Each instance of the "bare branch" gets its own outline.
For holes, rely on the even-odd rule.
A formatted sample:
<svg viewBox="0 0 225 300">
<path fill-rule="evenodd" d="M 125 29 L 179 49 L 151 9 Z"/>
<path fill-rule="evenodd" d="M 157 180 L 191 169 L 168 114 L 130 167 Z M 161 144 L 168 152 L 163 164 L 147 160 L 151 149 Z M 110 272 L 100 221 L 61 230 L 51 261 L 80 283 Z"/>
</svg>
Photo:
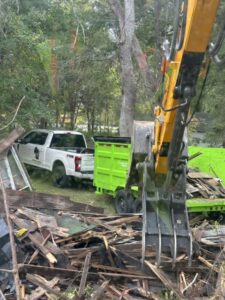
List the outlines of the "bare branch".
<svg viewBox="0 0 225 300">
<path fill-rule="evenodd" d="M 0 127 L 0 131 L 4 130 L 5 129 L 11 125 L 14 121 L 17 115 L 21 105 L 22 105 L 22 103 L 25 98 L 25 96 L 23 96 L 19 103 L 17 107 L 14 115 L 11 121 L 1 128 Z"/>
</svg>

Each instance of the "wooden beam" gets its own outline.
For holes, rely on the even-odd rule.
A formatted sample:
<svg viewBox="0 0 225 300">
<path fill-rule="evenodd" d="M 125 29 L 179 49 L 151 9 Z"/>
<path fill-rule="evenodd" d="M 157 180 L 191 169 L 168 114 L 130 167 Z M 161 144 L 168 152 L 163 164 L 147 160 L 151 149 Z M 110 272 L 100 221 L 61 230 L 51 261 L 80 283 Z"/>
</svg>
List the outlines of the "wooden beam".
<svg viewBox="0 0 225 300">
<path fill-rule="evenodd" d="M 85 260 L 82 273 L 79 289 L 78 293 L 78 297 L 80 297 L 81 299 L 82 295 L 83 297 L 85 293 L 85 289 L 87 278 L 88 272 L 90 264 L 91 256 L 91 252 L 89 252 L 86 257 Z"/>
</svg>

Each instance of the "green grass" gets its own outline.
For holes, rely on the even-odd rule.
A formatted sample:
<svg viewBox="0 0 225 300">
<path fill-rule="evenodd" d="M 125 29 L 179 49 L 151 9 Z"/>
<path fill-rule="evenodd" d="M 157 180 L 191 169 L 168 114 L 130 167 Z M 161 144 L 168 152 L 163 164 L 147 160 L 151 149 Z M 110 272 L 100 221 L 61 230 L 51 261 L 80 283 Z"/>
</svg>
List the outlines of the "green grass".
<svg viewBox="0 0 225 300">
<path fill-rule="evenodd" d="M 105 195 L 96 195 L 93 187 L 89 184 L 84 185 L 80 185 L 79 188 L 74 186 L 74 187 L 62 189 L 53 186 L 51 181 L 51 177 L 50 173 L 40 170 L 42 171 L 38 171 L 30 172 L 30 175 L 33 189 L 37 192 L 40 192 L 60 195 L 69 196 L 72 201 L 77 202 L 83 203 L 98 207 L 104 208 L 104 212 L 107 214 L 114 214 L 115 212 L 114 203 L 112 197 Z"/>
<path fill-rule="evenodd" d="M 198 157 L 195 158 L 189 162 L 189 167 L 197 169 L 202 172 L 204 172 L 210 174 L 214 177 L 219 177 L 222 181 L 224 185 L 225 183 L 225 149 L 221 148 L 211 148 L 195 147 L 191 146 L 193 147 L 189 147 L 189 156 L 198 152 L 202 152 L 203 154 Z"/>
</svg>

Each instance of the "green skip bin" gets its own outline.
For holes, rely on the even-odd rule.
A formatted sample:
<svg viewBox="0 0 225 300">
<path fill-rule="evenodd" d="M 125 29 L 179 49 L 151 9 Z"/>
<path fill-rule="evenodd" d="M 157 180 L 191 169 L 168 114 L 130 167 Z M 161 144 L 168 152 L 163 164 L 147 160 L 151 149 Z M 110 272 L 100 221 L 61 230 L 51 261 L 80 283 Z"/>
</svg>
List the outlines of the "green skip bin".
<svg viewBox="0 0 225 300">
<path fill-rule="evenodd" d="M 118 191 L 124 189 L 131 160 L 131 145 L 130 138 L 114 137 L 95 137 L 95 155 L 94 178 L 94 184 L 97 194 L 106 194 L 115 197 Z M 189 167 L 196 169 L 202 172 L 205 172 L 215 177 L 219 177 L 225 185 L 225 149 L 221 148 L 214 148 L 192 147 L 189 147 L 189 156 L 199 152 L 203 153 L 189 162 Z M 187 200 L 187 205 L 189 212 L 202 212 L 225 211 L 225 199 L 198 199 L 195 198 Z M 138 187 L 133 187 L 134 198 Z"/>
</svg>

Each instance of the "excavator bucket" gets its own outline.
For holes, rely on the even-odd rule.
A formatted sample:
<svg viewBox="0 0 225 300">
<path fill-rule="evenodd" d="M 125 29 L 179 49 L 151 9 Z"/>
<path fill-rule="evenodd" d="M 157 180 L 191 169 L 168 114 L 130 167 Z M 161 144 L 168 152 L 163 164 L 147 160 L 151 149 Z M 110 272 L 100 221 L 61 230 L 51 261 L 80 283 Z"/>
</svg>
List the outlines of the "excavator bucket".
<svg viewBox="0 0 225 300">
<path fill-rule="evenodd" d="M 179 254 L 186 254 L 189 258 L 189 263 L 191 262 L 192 250 L 192 237 L 189 224 L 187 209 L 185 204 L 186 198 L 186 172 L 183 172 L 173 186 L 166 187 L 164 180 L 157 178 L 154 172 L 153 161 L 151 147 L 151 142 L 154 137 L 154 123 L 150 122 L 143 122 L 135 121 L 133 126 L 132 147 L 132 161 L 128 177 L 126 189 L 130 189 L 133 184 L 139 186 L 140 196 L 142 200 L 143 226 L 142 239 L 142 257 L 143 263 L 145 258 L 145 249 L 149 245 L 155 249 L 156 255 L 156 261 L 159 266 L 163 255 L 172 257 L 173 267 Z"/>
<path fill-rule="evenodd" d="M 185 203 L 185 176 L 181 176 L 173 192 L 164 190 L 164 187 L 156 187 L 148 171 L 148 163 L 144 162 L 143 171 L 142 202 L 143 216 L 142 253 L 143 262 L 145 257 L 145 250 L 147 245 L 151 245 L 156 251 L 156 260 L 158 267 L 161 263 L 161 259 L 163 255 L 167 256 L 171 256 L 173 265 L 175 266 L 178 255 L 185 254 L 189 257 L 189 264 L 191 263 L 192 249 L 192 237 L 189 225 L 189 222 L 187 210 Z"/>
</svg>

